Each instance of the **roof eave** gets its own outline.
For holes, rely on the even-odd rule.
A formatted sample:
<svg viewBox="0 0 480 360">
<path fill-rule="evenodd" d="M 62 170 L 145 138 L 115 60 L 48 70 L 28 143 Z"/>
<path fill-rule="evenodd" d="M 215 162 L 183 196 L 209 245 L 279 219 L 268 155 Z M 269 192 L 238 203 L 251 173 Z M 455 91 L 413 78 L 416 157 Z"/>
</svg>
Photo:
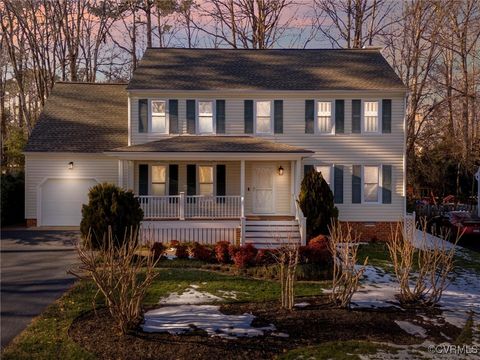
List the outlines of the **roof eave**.
<svg viewBox="0 0 480 360">
<path fill-rule="evenodd" d="M 107 156 L 115 157 L 119 159 L 128 160 L 201 160 L 277 160 L 299 160 L 303 158 L 311 156 L 314 152 L 309 151 L 297 152 L 254 152 L 250 153 L 242 152 L 149 152 L 115 151 L 108 151 L 103 153 Z"/>
</svg>

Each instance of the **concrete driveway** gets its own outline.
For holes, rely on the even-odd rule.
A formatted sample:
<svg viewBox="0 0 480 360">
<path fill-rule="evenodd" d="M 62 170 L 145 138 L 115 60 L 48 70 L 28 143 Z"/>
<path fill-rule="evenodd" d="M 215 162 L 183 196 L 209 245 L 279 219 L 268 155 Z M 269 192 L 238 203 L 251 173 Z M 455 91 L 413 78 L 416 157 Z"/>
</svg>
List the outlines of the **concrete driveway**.
<svg viewBox="0 0 480 360">
<path fill-rule="evenodd" d="M 76 255 L 73 244 L 79 236 L 79 232 L 70 230 L 2 230 L 0 243 L 1 265 L 1 348 L 5 346 L 30 323 L 33 317 L 37 316 L 51 303 L 55 300 L 73 284 L 74 278 L 65 272 L 76 259 Z"/>
</svg>

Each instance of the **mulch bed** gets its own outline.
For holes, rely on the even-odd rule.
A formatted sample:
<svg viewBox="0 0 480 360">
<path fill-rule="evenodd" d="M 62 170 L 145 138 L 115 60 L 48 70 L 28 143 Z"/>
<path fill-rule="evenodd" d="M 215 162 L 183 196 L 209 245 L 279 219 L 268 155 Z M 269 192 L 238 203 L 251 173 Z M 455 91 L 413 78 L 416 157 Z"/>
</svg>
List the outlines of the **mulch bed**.
<svg viewBox="0 0 480 360">
<path fill-rule="evenodd" d="M 230 340 L 207 336 L 202 330 L 180 335 L 172 335 L 165 333 L 144 333 L 140 330 L 125 336 L 114 335 L 114 324 L 107 311 L 103 309 L 85 314 L 74 321 L 69 331 L 70 337 L 81 346 L 102 359 L 205 359 L 210 360 L 223 359 L 271 359 L 293 348 L 318 344 L 326 341 L 361 340 L 407 344 L 419 343 L 423 341 L 408 334 L 395 324 L 393 320 L 405 320 L 417 317 L 413 311 L 401 311 L 397 309 L 371 310 L 343 310 L 329 307 L 325 296 L 300 300 L 313 304 L 305 308 L 297 309 L 291 312 L 280 309 L 277 302 L 255 303 L 235 303 L 221 305 L 221 312 L 228 314 L 252 313 L 257 317 L 254 321 L 253 326 L 263 326 L 273 323 L 279 332 L 290 334 L 289 338 L 282 338 L 269 335 L 263 337 L 241 338 Z M 440 329 L 423 324 L 431 340 L 444 341 L 439 332 L 454 338 L 459 335 L 459 329 L 446 325 Z"/>
</svg>

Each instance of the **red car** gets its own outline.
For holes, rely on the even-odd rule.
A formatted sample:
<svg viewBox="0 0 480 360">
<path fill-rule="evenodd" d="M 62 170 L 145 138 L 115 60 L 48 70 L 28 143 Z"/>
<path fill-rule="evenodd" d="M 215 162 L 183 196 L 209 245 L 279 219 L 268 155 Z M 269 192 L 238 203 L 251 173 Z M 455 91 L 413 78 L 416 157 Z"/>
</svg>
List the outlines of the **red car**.
<svg viewBox="0 0 480 360">
<path fill-rule="evenodd" d="M 471 213 L 464 211 L 450 211 L 445 217 L 444 225 L 450 228 L 451 232 L 451 237 L 455 238 L 457 233 L 463 234 L 464 238 L 466 236 L 473 237 L 476 239 L 480 239 L 480 218 L 474 218 Z"/>
</svg>

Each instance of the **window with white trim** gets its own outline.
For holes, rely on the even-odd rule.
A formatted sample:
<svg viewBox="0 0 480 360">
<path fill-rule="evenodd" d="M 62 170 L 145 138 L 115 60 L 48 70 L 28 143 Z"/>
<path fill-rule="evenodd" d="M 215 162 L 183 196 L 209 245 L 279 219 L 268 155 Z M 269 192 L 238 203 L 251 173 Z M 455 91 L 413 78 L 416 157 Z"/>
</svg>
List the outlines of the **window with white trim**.
<svg viewBox="0 0 480 360">
<path fill-rule="evenodd" d="M 199 166 L 198 170 L 199 174 L 199 194 L 202 195 L 209 196 L 213 196 L 214 190 L 214 185 L 213 187 L 214 179 L 213 170 L 213 166 Z"/>
<path fill-rule="evenodd" d="M 333 173 L 332 170 L 332 166 L 326 165 L 317 165 L 319 166 L 315 166 L 316 171 L 321 173 L 324 179 L 332 190 L 333 190 L 333 184 L 332 177 Z"/>
<path fill-rule="evenodd" d="M 151 187 L 152 195 L 155 195 L 162 196 L 166 195 L 166 180 L 167 176 L 166 173 L 167 169 L 166 165 L 152 165 L 151 168 L 151 174 L 152 172 L 151 179 Z"/>
<path fill-rule="evenodd" d="M 168 129 L 167 130 L 166 109 L 166 100 L 151 100 L 151 131 L 158 133 L 167 133 Z"/>
<path fill-rule="evenodd" d="M 256 133 L 263 134 L 268 134 L 272 133 L 272 130 L 271 101 L 256 101 Z"/>
<path fill-rule="evenodd" d="M 214 126 L 213 105 L 213 101 L 198 101 L 198 132 L 201 134 L 207 134 L 214 133 Z"/>
<path fill-rule="evenodd" d="M 331 101 L 317 101 L 317 128 L 319 133 L 324 133 L 324 134 L 332 132 L 332 105 Z"/>
<path fill-rule="evenodd" d="M 378 106 L 378 101 L 367 101 L 365 102 L 364 103 L 364 132 L 367 133 L 375 133 L 379 131 L 379 127 Z"/>
<path fill-rule="evenodd" d="M 379 166 L 364 166 L 363 171 L 363 201 L 366 203 L 375 203 L 379 201 L 379 192 L 380 174 L 380 170 Z"/>
</svg>

